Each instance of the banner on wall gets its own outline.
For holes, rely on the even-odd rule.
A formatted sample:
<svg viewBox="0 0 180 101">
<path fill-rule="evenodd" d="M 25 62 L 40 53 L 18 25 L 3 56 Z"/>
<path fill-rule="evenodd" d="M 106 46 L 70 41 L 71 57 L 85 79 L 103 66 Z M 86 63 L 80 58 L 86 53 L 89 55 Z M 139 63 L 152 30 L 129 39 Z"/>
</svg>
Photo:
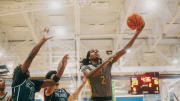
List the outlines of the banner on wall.
<svg viewBox="0 0 180 101">
<path fill-rule="evenodd" d="M 128 96 L 126 97 L 116 97 L 116 101 L 143 101 L 143 96 Z"/>
</svg>

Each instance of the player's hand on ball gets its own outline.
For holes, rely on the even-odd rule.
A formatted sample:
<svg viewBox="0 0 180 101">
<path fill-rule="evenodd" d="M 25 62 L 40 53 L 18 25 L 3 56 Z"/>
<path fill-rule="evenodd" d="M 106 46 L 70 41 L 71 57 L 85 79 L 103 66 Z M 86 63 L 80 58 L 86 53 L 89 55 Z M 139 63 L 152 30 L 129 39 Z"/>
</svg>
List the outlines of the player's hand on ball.
<svg viewBox="0 0 180 101">
<path fill-rule="evenodd" d="M 138 26 L 137 31 L 142 31 L 145 26 L 145 23 L 143 22 Z"/>
</svg>

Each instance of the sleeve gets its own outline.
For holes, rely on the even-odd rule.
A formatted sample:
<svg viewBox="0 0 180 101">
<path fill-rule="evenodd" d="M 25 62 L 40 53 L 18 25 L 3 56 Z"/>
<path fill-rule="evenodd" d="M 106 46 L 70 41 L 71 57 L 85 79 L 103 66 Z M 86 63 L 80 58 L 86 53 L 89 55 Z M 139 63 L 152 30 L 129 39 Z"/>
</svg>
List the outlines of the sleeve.
<svg viewBox="0 0 180 101">
<path fill-rule="evenodd" d="M 43 81 L 41 80 L 31 80 L 35 85 L 35 91 L 38 92 L 41 90 L 41 85 L 42 87 Z"/>
<path fill-rule="evenodd" d="M 91 65 L 85 65 L 81 67 L 81 70 L 83 73 L 86 72 L 88 73 L 97 68 Z"/>
<path fill-rule="evenodd" d="M 27 77 L 26 73 L 23 73 L 21 67 L 16 67 L 16 68 L 14 72 L 13 81 L 12 85 L 14 86 L 21 85 L 19 84 L 23 83 L 24 79 L 25 81 Z"/>
<path fill-rule="evenodd" d="M 82 73 L 87 72 L 89 71 L 86 65 L 83 65 L 81 68 L 81 72 L 84 72 Z"/>
</svg>

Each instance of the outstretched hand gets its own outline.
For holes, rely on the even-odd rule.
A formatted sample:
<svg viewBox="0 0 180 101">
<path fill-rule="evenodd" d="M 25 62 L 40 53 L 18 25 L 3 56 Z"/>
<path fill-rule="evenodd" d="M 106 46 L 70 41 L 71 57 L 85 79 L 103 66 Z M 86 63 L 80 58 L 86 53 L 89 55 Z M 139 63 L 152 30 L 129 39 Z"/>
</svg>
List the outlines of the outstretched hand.
<svg viewBox="0 0 180 101">
<path fill-rule="evenodd" d="M 69 55 L 67 53 L 63 58 L 60 64 L 60 66 L 58 66 L 58 71 L 61 69 L 59 68 L 66 67 L 68 59 L 69 59 Z"/>
<path fill-rule="evenodd" d="M 48 36 L 49 30 L 50 29 L 46 27 L 44 30 L 44 33 L 43 40 L 46 41 L 52 38 L 52 36 Z"/>
</svg>

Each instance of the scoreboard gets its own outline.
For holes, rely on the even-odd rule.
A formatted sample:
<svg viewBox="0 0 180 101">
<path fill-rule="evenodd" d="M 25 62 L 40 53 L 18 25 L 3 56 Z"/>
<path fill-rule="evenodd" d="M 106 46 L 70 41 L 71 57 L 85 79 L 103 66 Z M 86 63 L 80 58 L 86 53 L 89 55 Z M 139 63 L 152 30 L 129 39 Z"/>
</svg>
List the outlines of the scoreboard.
<svg viewBox="0 0 180 101">
<path fill-rule="evenodd" d="M 153 72 L 149 73 L 146 73 L 142 75 L 139 75 L 133 76 L 130 78 L 130 82 L 131 88 L 130 93 L 134 95 L 143 94 L 159 94 L 159 74 L 160 73 L 156 72 L 151 73 Z"/>
</svg>

